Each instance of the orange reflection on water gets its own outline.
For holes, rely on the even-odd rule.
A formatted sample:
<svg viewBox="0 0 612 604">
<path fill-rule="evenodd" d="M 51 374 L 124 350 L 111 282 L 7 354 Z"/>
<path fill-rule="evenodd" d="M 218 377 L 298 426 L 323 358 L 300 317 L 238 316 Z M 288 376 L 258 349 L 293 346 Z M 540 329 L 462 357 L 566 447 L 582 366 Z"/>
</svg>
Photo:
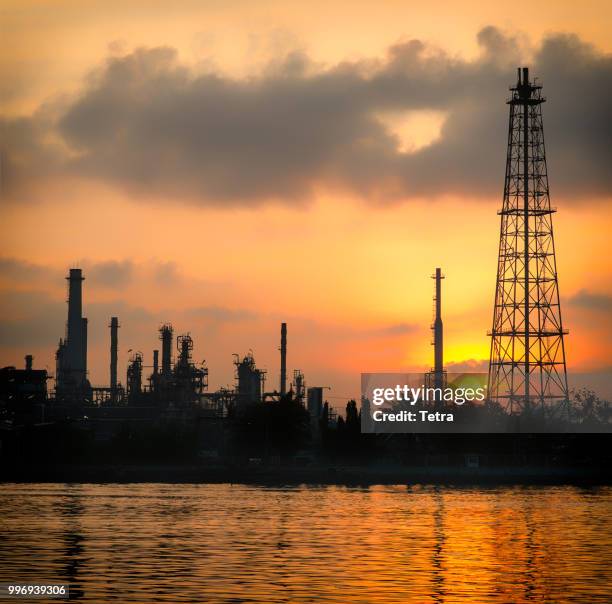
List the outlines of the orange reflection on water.
<svg viewBox="0 0 612 604">
<path fill-rule="evenodd" d="M 295 487 L 269 488 L 238 485 L 194 485 L 136 484 L 132 485 L 4 485 L 0 490 L 3 517 L 0 533 L 0 582 L 47 580 L 70 582 L 72 593 L 87 602 L 104 602 L 114 598 L 132 602 L 354 602 L 518 602 L 611 601 L 610 555 L 612 536 L 608 521 L 612 490 L 608 488 L 545 487 L 469 488 L 405 486 L 363 487 Z"/>
</svg>

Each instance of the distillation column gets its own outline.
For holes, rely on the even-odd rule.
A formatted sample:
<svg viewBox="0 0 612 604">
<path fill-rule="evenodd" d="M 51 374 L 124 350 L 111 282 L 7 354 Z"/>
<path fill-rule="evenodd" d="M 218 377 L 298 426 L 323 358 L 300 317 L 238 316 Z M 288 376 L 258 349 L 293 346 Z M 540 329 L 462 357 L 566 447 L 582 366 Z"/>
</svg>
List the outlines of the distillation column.
<svg viewBox="0 0 612 604">
<path fill-rule="evenodd" d="M 280 351 L 281 355 L 280 382 L 280 393 L 282 397 L 286 394 L 286 390 L 287 372 L 286 368 L 287 350 L 287 324 L 282 322 L 281 327 L 281 342 Z"/>
</svg>

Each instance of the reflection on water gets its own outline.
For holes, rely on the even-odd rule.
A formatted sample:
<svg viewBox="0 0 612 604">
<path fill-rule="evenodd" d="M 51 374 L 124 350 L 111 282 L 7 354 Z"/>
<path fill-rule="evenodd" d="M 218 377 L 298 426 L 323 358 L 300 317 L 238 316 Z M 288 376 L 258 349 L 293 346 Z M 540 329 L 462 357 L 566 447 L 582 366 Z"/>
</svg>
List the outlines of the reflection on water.
<svg viewBox="0 0 612 604">
<path fill-rule="evenodd" d="M 88 602 L 353 602 L 612 602 L 612 530 L 608 522 L 612 507 L 612 488 L 464 488 L 407 486 L 359 488 L 337 487 L 303 487 L 269 488 L 235 485 L 173 485 L 169 484 L 85 485 L 0 485 L 0 581 L 62 581 L 70 583 L 71 597 Z"/>
</svg>

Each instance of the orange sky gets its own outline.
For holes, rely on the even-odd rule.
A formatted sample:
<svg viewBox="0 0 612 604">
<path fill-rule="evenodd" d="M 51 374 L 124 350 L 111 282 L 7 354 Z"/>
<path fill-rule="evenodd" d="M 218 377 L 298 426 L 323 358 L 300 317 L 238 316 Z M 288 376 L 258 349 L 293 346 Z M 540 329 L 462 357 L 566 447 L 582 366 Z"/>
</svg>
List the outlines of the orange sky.
<svg viewBox="0 0 612 604">
<path fill-rule="evenodd" d="M 280 321 L 289 322 L 289 367 L 303 369 L 308 385 L 332 385 L 337 396 L 357 395 L 359 372 L 428 367 L 431 362 L 430 334 L 432 283 L 429 277 L 437 265 L 444 269 L 445 360 L 456 363 L 487 358 L 499 232 L 498 197 L 477 200 L 455 196 L 375 207 L 354 195 L 321 191 L 312 202 L 291 208 L 275 202 L 247 208 L 205 207 L 133 196 L 108 184 L 66 181 L 49 189 L 37 203 L 1 203 L 0 256 L 47 268 L 54 277 L 16 284 L 4 276 L 0 288 L 29 292 L 62 302 L 65 285 L 60 275 L 70 266 L 129 261 L 134 270 L 119 289 L 85 281 L 85 315 L 89 304 L 116 305 L 123 326 L 120 334 L 121 362 L 123 372 L 128 348 L 143 350 L 146 360 L 156 343 L 155 326 L 162 320 L 174 322 L 177 332 L 192 331 L 197 359 L 207 359 L 212 387 L 232 381 L 231 353 L 252 350 L 259 365 L 267 368 L 274 386 L 278 378 L 277 340 Z M 396 41 L 418 37 L 466 59 L 476 55 L 475 32 L 488 23 L 520 34 L 527 50 L 550 31 L 571 31 L 606 52 L 612 51 L 609 27 L 612 10 L 607 2 L 570 3 L 514 2 L 507 5 L 484 2 L 309 2 L 146 2 L 20 2 L 4 2 L 0 14 L 0 72 L 3 116 L 29 115 L 42 104 L 79 91 L 87 74 L 110 53 L 126 53 L 139 46 L 169 45 L 178 49 L 181 60 L 195 69 L 202 64 L 244 79 L 290 49 L 303 49 L 316 63 L 379 57 Z M 600 199 L 576 205 L 557 203 L 551 166 L 552 203 L 559 207 L 555 227 L 561 294 L 567 300 L 582 290 L 609 297 L 612 272 L 609 260 L 610 205 Z M 587 311 L 569 303 L 564 306 L 564 321 L 572 333 L 566 342 L 569 367 L 587 372 L 610 366 L 610 323 L 606 313 Z M 439 136 L 444 114 L 426 110 L 403 121 L 386 115 L 405 150 L 422 147 Z M 49 330 L 57 335 L 46 344 L 27 345 L 17 341 L 0 341 L 0 364 L 20 364 L 24 353 L 34 351 L 37 365 L 53 367 L 53 350 L 64 329 L 63 319 Z M 107 324 L 91 320 L 90 370 L 95 385 L 107 382 Z M 195 307 L 220 308 L 246 314 L 236 321 L 201 320 L 188 313 Z M 141 307 L 151 313 L 147 323 L 130 328 L 130 315 L 122 317 L 121 308 Z M 3 310 L 11 318 L 19 319 L 20 307 L 9 301 Z M 170 267 L 171 277 L 165 280 L 152 276 L 160 266 Z M 498 165 L 501 191 L 504 165 Z M 501 155 L 507 142 L 499 140 Z"/>
</svg>

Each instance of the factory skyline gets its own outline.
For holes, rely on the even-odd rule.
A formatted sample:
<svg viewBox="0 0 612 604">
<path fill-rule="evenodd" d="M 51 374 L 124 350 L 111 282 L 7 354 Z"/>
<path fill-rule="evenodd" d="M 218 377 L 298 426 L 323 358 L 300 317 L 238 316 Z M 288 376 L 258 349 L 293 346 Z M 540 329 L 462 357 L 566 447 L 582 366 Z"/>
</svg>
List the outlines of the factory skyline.
<svg viewBox="0 0 612 604">
<path fill-rule="evenodd" d="M 564 320 L 573 330 L 567 342 L 568 371 L 604 371 L 612 359 L 612 275 L 608 255 L 611 215 L 606 129 L 592 126 L 609 122 L 605 84 L 610 64 L 609 37 L 598 36 L 602 11 L 570 24 L 574 37 L 561 33 L 550 11 L 507 29 L 483 23 L 480 11 L 459 16 L 470 21 L 458 42 L 455 29 L 439 39 L 440 22 L 412 27 L 386 6 L 367 19 L 367 39 L 344 37 L 333 51 L 314 36 L 305 47 L 287 40 L 281 50 L 263 45 L 254 65 L 252 49 L 239 56 L 247 34 L 223 31 L 233 51 L 213 42 L 203 49 L 195 21 L 184 17 L 178 29 L 134 26 L 85 19 L 86 9 L 71 14 L 72 23 L 88 23 L 88 29 L 63 25 L 59 16 L 36 33 L 24 25 L 23 15 L 35 9 L 22 2 L 5 16 L 14 25 L 6 55 L 27 70 L 4 78 L 11 92 L 10 107 L 3 116 L 3 173 L 0 229 L 3 245 L 0 265 L 0 365 L 14 364 L 31 352 L 37 365 L 54 368 L 55 326 L 64 322 L 64 277 L 69 266 L 82 268 L 87 277 L 88 363 L 93 384 L 108 382 L 108 319 L 120 317 L 119 377 L 124 380 L 129 350 L 153 350 L 159 324 L 171 320 L 175 330 L 192 332 L 195 358 L 206 359 L 215 388 L 232 383 L 231 353 L 253 347 L 260 365 L 271 370 L 277 365 L 278 323 L 288 321 L 297 365 L 344 395 L 357 395 L 355 376 L 362 370 L 429 370 L 431 294 L 428 279 L 433 267 L 442 266 L 446 274 L 445 355 L 447 365 L 488 364 L 496 259 L 507 115 L 504 101 L 517 64 L 530 64 L 545 87 L 548 163 L 555 206 L 555 238 Z M 588 109 L 575 114 L 575 83 L 588 93 Z M 47 58 L 60 38 L 62 57 L 49 66 Z M 219 25 L 233 10 L 227 5 L 215 16 Z M 302 28 L 302 21 L 286 14 L 280 19 Z M 274 127 L 278 115 L 283 115 L 283 129 Z M 159 75 L 166 87 L 153 85 Z"/>
<path fill-rule="evenodd" d="M 66 277 L 67 287 L 65 333 L 59 339 L 55 355 L 55 371 L 46 370 L 51 383 L 48 388 L 57 400 L 83 399 L 102 404 L 136 404 L 140 395 L 156 391 L 163 393 L 164 385 L 170 381 L 175 373 L 187 372 L 193 392 L 202 395 L 208 391 L 208 369 L 205 361 L 195 364 L 192 358 L 194 342 L 189 331 L 176 334 L 172 322 L 161 323 L 157 329 L 160 345 L 145 352 L 120 344 L 119 330 L 120 326 L 119 317 L 111 316 L 108 323 L 108 379 L 95 382 L 89 379 L 88 356 L 88 320 L 84 315 L 83 284 L 86 278 L 81 268 L 70 268 Z M 281 322 L 280 330 L 277 380 L 267 375 L 269 370 L 257 366 L 252 348 L 246 354 L 233 353 L 235 388 L 238 399 L 264 401 L 270 398 L 279 398 L 290 392 L 297 400 L 306 403 L 307 391 L 304 373 L 298 368 L 292 370 L 293 380 L 288 385 L 288 328 L 286 322 Z M 430 375 L 439 387 L 444 380 L 442 324 L 441 268 L 436 268 L 434 276 L 434 317 L 431 325 L 433 353 Z M 119 374 L 119 352 L 122 347 L 129 354 L 123 379 Z M 34 356 L 29 353 L 24 357 L 26 368 L 32 369 Z M 308 388 L 316 391 L 321 405 L 323 401 L 322 390 L 331 386 Z M 346 400 L 347 395 L 335 396 Z"/>
<path fill-rule="evenodd" d="M 211 368 L 211 387 L 229 387 L 233 383 L 232 356 L 235 352 L 245 353 L 253 348 L 259 365 L 274 374 L 280 373 L 278 327 L 285 317 L 271 313 L 267 316 L 243 316 L 243 309 L 234 309 L 226 314 L 222 308 L 204 308 L 201 312 L 211 314 L 203 321 L 194 313 L 164 311 L 157 314 L 145 312 L 145 322 L 130 309 L 126 313 L 124 304 L 100 303 L 90 293 L 96 289 L 96 280 L 85 272 L 87 290 L 83 302 L 83 317 L 88 316 L 89 377 L 93 385 L 109 384 L 109 323 L 115 315 L 121 324 L 117 368 L 119 381 L 124 382 L 131 351 L 151 351 L 157 347 L 157 328 L 165 321 L 171 321 L 177 333 L 190 332 L 195 340 L 195 355 L 201 360 L 205 359 Z M 420 277 L 420 291 L 413 291 L 407 298 L 418 296 L 421 300 L 419 312 L 391 326 L 370 326 L 355 336 L 341 331 L 335 335 L 331 325 L 327 345 L 321 347 L 313 341 L 309 321 L 305 324 L 300 317 L 288 316 L 292 331 L 294 361 L 308 374 L 321 375 L 321 382 L 333 386 L 333 396 L 354 398 L 358 394 L 355 378 L 364 367 L 374 367 L 378 370 L 407 370 L 426 371 L 433 367 L 429 331 L 432 293 L 427 281 L 429 271 Z M 55 374 L 54 343 L 62 333 L 56 329 L 66 322 L 65 293 L 54 306 L 54 311 L 45 316 L 46 345 L 28 345 L 25 341 L 9 355 L 5 353 L 2 365 L 19 365 L 23 355 L 33 353 L 37 367 L 46 367 L 50 373 Z M 485 352 L 475 363 L 472 355 L 457 359 L 452 343 L 463 324 L 454 307 L 457 281 L 454 275 L 448 283 L 446 316 L 451 346 L 445 350 L 450 367 L 486 371 L 488 359 Z M 323 360 L 330 347 L 352 341 L 351 351 L 364 362 L 345 372 L 344 379 L 336 380 L 333 372 L 321 364 L 313 364 L 308 357 L 319 350 Z M 388 342 L 389 356 L 382 362 L 362 349 L 369 341 Z M 487 347 L 486 331 L 491 327 L 484 322 L 482 332 L 476 334 Z M 410 363 L 404 362 L 405 352 L 417 351 Z M 223 353 L 219 349 L 218 340 L 221 335 Z M 70 283 L 59 276 L 56 271 L 56 280 Z M 318 337 L 325 337 L 315 325 Z M 570 369 L 574 359 L 568 355 Z M 147 358 L 145 363 L 152 366 L 152 360 Z M 215 314 L 220 319 L 217 326 Z"/>
</svg>

